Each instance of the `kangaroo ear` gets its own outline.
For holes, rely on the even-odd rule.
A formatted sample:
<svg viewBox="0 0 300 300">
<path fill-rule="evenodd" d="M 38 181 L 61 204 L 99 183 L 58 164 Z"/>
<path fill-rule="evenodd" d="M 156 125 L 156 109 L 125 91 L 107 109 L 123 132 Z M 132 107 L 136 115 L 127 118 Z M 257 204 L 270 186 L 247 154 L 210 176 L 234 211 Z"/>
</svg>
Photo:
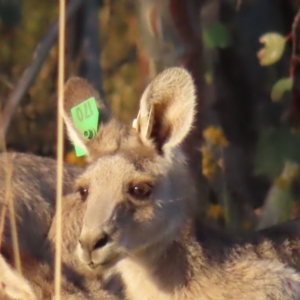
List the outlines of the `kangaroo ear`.
<svg viewBox="0 0 300 300">
<path fill-rule="evenodd" d="M 165 70 L 159 74 L 148 86 L 142 96 L 140 103 L 140 108 L 138 116 L 135 121 L 134 126 L 139 133 L 143 142 L 147 143 L 151 142 L 154 143 L 156 148 L 159 153 L 165 153 L 171 150 L 182 142 L 187 135 L 192 125 L 195 112 L 195 104 L 196 100 L 195 93 L 195 89 L 191 75 L 185 69 L 176 67 Z"/>
<path fill-rule="evenodd" d="M 96 101 L 96 105 L 100 114 L 99 124 L 97 124 L 98 130 L 100 125 L 107 122 L 110 118 L 110 114 L 108 109 L 104 103 L 101 99 L 99 93 L 93 89 L 93 87 L 85 80 L 81 78 L 77 77 L 72 77 L 66 82 L 64 90 L 64 109 L 63 116 L 65 124 L 67 128 L 68 136 L 72 143 L 80 147 L 85 153 L 89 154 L 87 145 L 89 141 L 88 139 L 84 138 L 83 134 L 77 128 L 74 123 L 71 113 L 72 108 L 93 97 Z"/>
</svg>

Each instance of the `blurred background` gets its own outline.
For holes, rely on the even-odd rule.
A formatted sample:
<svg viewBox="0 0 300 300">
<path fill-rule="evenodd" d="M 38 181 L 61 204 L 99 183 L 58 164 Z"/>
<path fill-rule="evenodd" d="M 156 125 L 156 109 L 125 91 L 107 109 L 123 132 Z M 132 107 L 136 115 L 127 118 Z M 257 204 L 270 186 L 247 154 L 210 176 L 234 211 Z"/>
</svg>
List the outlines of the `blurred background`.
<svg viewBox="0 0 300 300">
<path fill-rule="evenodd" d="M 127 0 L 68 0 L 67 4 L 66 61 L 66 77 L 77 75 L 87 78 L 99 92 L 116 117 L 130 125 L 138 110 L 139 97 L 150 80 L 163 69 L 172 66 L 184 66 L 192 73 L 197 89 L 197 119 L 194 127 L 184 146 L 199 194 L 199 215 L 232 230 L 245 230 L 264 227 L 299 216 L 300 192 L 299 168 L 300 160 L 300 68 L 300 1 L 296 0 Z M 5 143 L 0 143 L 1 150 L 28 152 L 44 156 L 56 157 L 56 140 L 57 36 L 58 2 L 50 0 L 0 0 L 0 124 Z M 65 140 L 65 161 L 84 166 L 85 161 L 76 157 L 72 146 Z"/>
</svg>

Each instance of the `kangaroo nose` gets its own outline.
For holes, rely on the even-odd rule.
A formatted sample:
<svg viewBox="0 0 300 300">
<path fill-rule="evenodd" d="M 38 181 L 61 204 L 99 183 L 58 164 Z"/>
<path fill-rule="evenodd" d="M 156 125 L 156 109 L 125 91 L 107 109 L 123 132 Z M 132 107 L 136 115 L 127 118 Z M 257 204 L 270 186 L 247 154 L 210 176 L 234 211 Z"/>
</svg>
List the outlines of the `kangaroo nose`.
<svg viewBox="0 0 300 300">
<path fill-rule="evenodd" d="M 83 250 L 89 253 L 90 253 L 94 250 L 104 247 L 109 241 L 109 237 L 107 233 L 105 231 L 101 231 L 97 236 L 93 236 L 90 234 L 85 234 L 80 236 L 79 242 Z"/>
</svg>

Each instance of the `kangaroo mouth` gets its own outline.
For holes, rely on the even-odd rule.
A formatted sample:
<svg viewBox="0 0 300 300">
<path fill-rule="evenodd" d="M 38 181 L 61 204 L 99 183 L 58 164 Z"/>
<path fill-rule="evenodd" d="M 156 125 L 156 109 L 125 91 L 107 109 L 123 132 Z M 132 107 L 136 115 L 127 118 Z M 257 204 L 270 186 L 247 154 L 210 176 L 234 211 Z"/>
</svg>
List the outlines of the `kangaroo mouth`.
<svg viewBox="0 0 300 300">
<path fill-rule="evenodd" d="M 88 266 L 89 268 L 94 270 L 95 269 L 108 269 L 114 266 L 118 261 L 122 259 L 122 256 L 119 254 L 115 254 L 113 255 L 108 257 L 100 262 L 95 262 L 93 261 L 88 264 Z"/>
</svg>

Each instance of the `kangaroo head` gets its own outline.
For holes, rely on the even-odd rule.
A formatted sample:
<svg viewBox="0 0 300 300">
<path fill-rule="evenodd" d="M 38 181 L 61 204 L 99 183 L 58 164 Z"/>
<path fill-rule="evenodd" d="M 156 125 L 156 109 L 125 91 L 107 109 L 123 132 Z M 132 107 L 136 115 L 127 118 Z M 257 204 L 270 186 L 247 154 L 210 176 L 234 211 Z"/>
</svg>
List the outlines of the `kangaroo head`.
<svg viewBox="0 0 300 300">
<path fill-rule="evenodd" d="M 77 254 L 81 260 L 92 268 L 98 266 L 106 267 L 129 255 L 137 257 L 150 248 L 158 246 L 161 250 L 174 239 L 193 212 L 194 197 L 183 154 L 180 150 L 180 145 L 188 133 L 194 119 L 195 92 L 192 79 L 188 72 L 181 68 L 172 68 L 164 71 L 155 78 L 147 88 L 141 98 L 139 114 L 132 128 L 127 128 L 111 117 L 108 110 L 100 101 L 98 95 L 84 79 L 72 78 L 65 85 L 65 95 L 64 118 L 70 138 L 78 145 L 85 149 L 91 164 L 76 182 L 77 190 L 86 206 L 81 232 L 77 248 Z M 100 120 L 97 134 L 92 140 L 85 139 L 75 127 L 70 116 L 70 109 L 91 96 L 97 99 L 100 112 Z"/>
</svg>

